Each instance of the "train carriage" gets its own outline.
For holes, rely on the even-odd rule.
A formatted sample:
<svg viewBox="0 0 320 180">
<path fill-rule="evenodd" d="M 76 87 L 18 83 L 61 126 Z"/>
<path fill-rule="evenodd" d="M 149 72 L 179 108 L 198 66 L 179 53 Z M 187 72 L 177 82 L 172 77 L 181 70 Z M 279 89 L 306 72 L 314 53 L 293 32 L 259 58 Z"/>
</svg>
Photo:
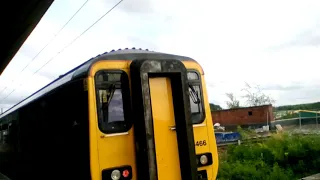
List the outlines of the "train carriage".
<svg viewBox="0 0 320 180">
<path fill-rule="evenodd" d="M 68 72 L 3 113 L 0 117 L 0 172 L 14 180 L 30 178 L 35 179 L 77 179 L 110 180 L 144 179 L 157 180 L 187 180 L 216 179 L 218 167 L 218 156 L 203 70 L 196 61 L 188 57 L 174 55 L 138 49 L 125 49 L 102 54 L 91 59 Z"/>
</svg>

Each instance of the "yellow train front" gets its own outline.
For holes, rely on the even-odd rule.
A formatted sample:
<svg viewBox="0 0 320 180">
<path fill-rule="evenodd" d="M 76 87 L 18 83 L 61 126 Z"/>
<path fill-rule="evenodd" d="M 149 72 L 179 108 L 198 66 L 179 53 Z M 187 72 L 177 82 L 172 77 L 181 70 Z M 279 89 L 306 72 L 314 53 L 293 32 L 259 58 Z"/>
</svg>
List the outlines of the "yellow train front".
<svg viewBox="0 0 320 180">
<path fill-rule="evenodd" d="M 2 165 L 9 176 L 16 173 L 46 179 L 58 176 L 63 179 L 122 180 L 132 179 L 137 180 L 195 180 L 216 179 L 218 167 L 218 155 L 204 77 L 204 73 L 200 65 L 193 59 L 186 57 L 143 50 L 125 49 L 103 54 L 96 57 L 77 67 L 33 95 L 14 108 L 0 116 L 1 125 L 9 123 L 15 113 L 19 114 L 17 123 L 11 123 L 11 127 L 20 127 L 20 135 L 15 136 L 24 148 L 19 155 L 23 158 L 9 162 L 8 166 Z M 26 138 L 33 136 L 27 131 L 35 127 L 39 128 L 37 136 L 43 136 L 44 140 L 38 137 L 30 140 Z M 12 175 L 13 179 L 18 179 L 26 176 Z M 38 175 L 46 173 L 57 174 L 52 176 Z M 33 160 L 27 158 L 28 153 L 33 155 Z M 4 152 L 13 155 L 14 151 Z M 29 111 L 22 109 L 29 106 Z M 37 153 L 40 149 L 46 149 L 41 152 Z"/>
</svg>

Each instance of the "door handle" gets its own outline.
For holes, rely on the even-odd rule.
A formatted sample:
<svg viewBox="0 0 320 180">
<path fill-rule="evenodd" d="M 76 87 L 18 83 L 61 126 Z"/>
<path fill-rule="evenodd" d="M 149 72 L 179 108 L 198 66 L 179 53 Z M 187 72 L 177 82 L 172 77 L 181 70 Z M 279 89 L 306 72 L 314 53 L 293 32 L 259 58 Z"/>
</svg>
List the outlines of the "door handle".
<svg viewBox="0 0 320 180">
<path fill-rule="evenodd" d="M 207 125 L 205 124 L 196 124 L 192 126 L 194 127 L 193 128 L 199 127 L 203 127 Z M 175 131 L 176 130 L 176 126 L 173 126 L 169 127 L 170 130 Z"/>
</svg>

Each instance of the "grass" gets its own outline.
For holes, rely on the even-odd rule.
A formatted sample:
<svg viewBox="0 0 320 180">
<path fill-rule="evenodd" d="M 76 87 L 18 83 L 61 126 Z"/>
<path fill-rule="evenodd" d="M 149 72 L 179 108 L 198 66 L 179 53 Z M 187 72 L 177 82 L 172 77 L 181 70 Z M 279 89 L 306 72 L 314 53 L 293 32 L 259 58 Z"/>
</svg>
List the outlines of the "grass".
<svg viewBox="0 0 320 180">
<path fill-rule="evenodd" d="M 288 180 L 301 178 L 312 174 L 319 173 L 320 161 L 320 135 L 296 135 L 292 136 L 288 134 L 274 134 L 272 137 L 262 143 L 247 144 L 236 146 L 230 146 L 219 156 L 220 162 L 217 180 L 226 180 L 230 179 L 235 180 L 249 179 L 284 180 L 288 179 Z"/>
</svg>

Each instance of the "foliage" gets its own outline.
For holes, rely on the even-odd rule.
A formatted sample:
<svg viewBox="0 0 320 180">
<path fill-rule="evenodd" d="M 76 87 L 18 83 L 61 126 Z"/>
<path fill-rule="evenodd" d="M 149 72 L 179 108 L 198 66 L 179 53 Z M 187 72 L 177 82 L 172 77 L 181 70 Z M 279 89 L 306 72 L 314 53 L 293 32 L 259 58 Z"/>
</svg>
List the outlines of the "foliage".
<svg viewBox="0 0 320 180">
<path fill-rule="evenodd" d="M 279 112 L 280 111 L 276 112 L 275 111 L 276 119 L 286 119 L 297 118 L 299 117 L 299 113 L 295 113 L 292 111 L 287 111 Z M 277 118 L 277 114 L 279 114 L 280 112 L 280 116 L 278 117 Z"/>
<path fill-rule="evenodd" d="M 231 109 L 238 108 L 240 107 L 240 103 L 239 100 L 236 99 L 233 93 L 226 93 L 226 95 L 229 99 L 230 100 L 226 102 L 228 108 Z"/>
<path fill-rule="evenodd" d="M 220 105 L 216 105 L 212 103 L 208 104 L 210 105 L 211 112 L 212 111 L 222 110 L 223 109 Z"/>
<path fill-rule="evenodd" d="M 220 160 L 219 171 L 217 179 L 221 180 L 234 179 L 264 179 L 268 180 L 275 179 L 283 180 L 290 179 L 298 179 L 313 174 L 318 173 L 318 168 L 320 165 L 320 137 L 316 135 L 300 136 L 290 136 L 286 134 L 276 134 L 263 143 L 250 144 L 235 146 L 229 146 L 227 150 L 221 155 L 219 155 Z"/>
<path fill-rule="evenodd" d="M 258 85 L 254 87 L 250 86 L 247 82 L 245 85 L 246 85 L 244 89 L 241 90 L 245 91 L 245 94 L 246 95 L 242 96 L 246 101 L 246 107 L 259 106 L 264 105 L 271 104 L 275 103 L 275 100 L 270 96 L 263 93 Z M 240 106 L 240 101 L 236 99 L 236 98 L 233 93 L 226 93 L 226 97 L 227 96 L 229 100 L 226 102 L 229 109 L 239 108 Z"/>
<path fill-rule="evenodd" d="M 243 96 L 246 100 L 247 104 L 247 106 L 251 107 L 254 106 L 259 106 L 268 104 L 272 104 L 275 103 L 275 100 L 269 96 L 263 93 L 258 85 L 254 87 L 250 86 L 247 82 L 246 84 L 246 87 L 242 90 L 246 92 L 247 93 Z"/>
<path fill-rule="evenodd" d="M 245 140 L 251 138 L 251 137 L 256 135 L 256 132 L 252 129 L 242 129 L 240 125 L 237 126 L 237 131 L 240 135 L 242 140 Z"/>
<path fill-rule="evenodd" d="M 294 105 L 290 105 L 275 107 L 275 111 L 291 110 L 320 110 L 320 102 L 314 102 L 316 103 L 300 104 Z"/>
</svg>

